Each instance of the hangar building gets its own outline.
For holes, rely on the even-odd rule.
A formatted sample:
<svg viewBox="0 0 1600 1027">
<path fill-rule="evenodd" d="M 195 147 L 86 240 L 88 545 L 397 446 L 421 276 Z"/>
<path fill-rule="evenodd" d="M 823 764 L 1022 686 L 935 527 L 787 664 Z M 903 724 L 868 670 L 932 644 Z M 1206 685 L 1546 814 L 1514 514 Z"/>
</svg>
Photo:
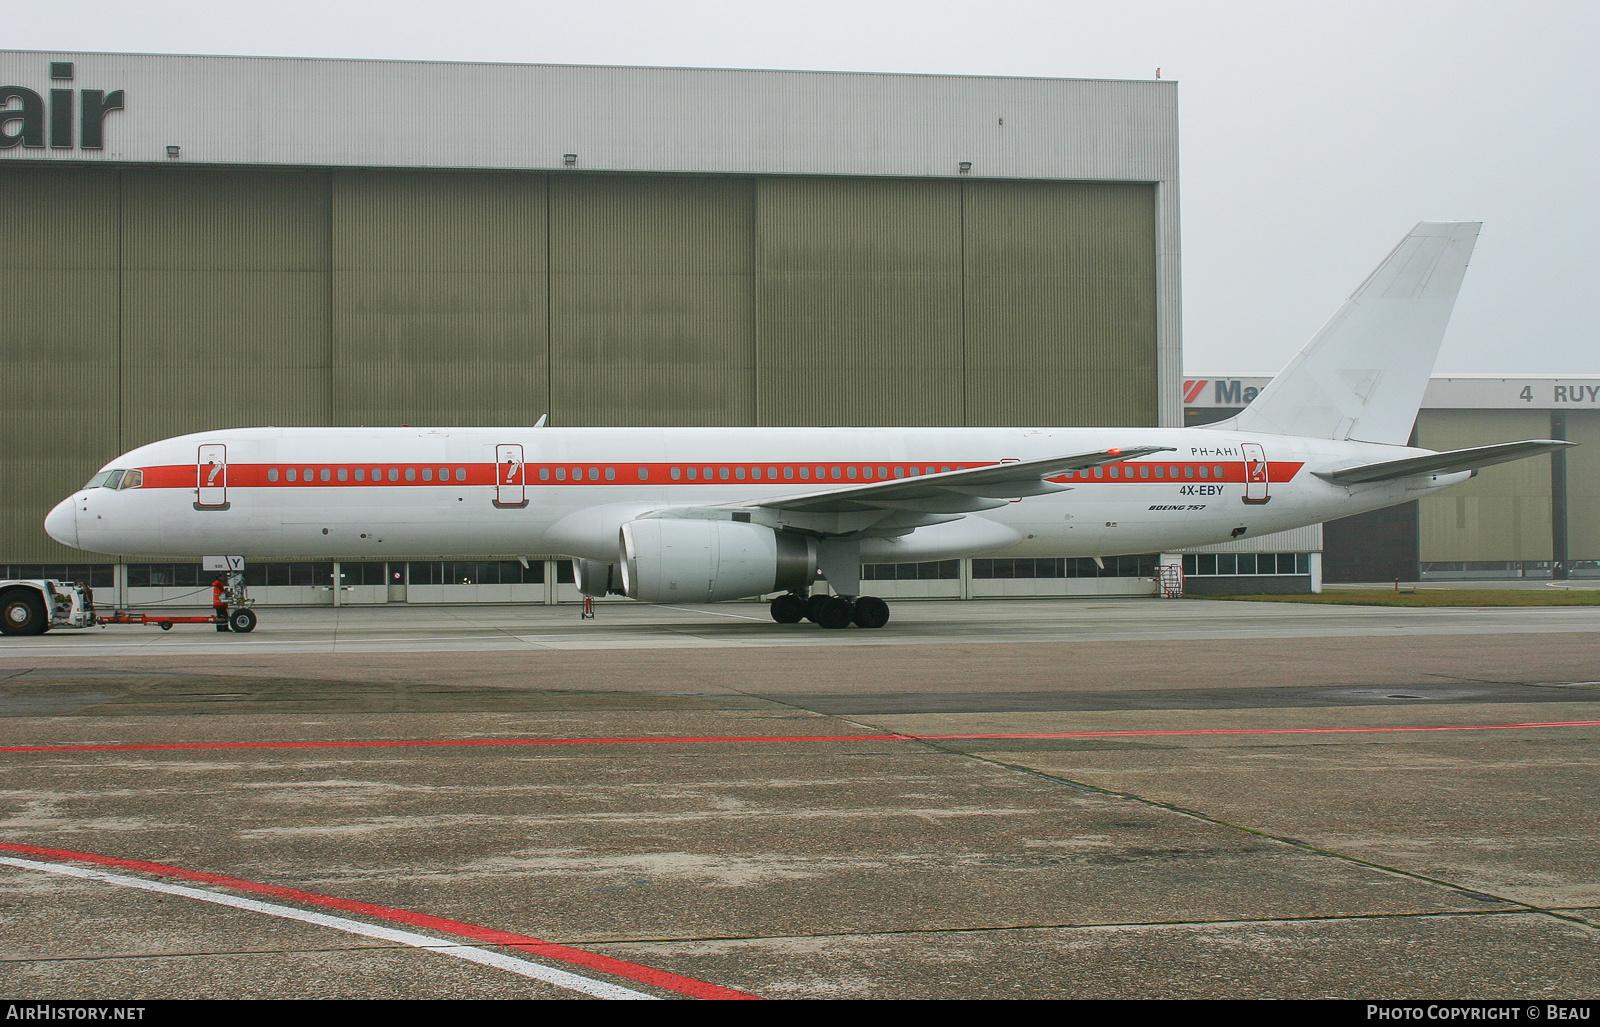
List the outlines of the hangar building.
<svg viewBox="0 0 1600 1027">
<path fill-rule="evenodd" d="M 0 51 L 0 270 L 5 282 L 0 332 L 8 397 L 0 409 L 0 567 L 88 578 L 123 592 L 179 588 L 196 570 L 89 558 L 50 541 L 40 525 L 50 506 L 120 451 L 184 432 L 243 425 L 530 424 L 545 413 L 555 425 L 1155 425 L 1180 423 L 1178 136 L 1175 83 L 34 52 Z M 347 601 L 561 598 L 560 567 L 535 560 L 531 567 L 302 565 L 252 569 L 282 600 L 337 601 L 342 580 Z M 1111 591 L 1146 567 L 1036 568 L 1028 571 Z M 968 587 L 972 566 L 916 570 L 904 588 Z"/>
</svg>

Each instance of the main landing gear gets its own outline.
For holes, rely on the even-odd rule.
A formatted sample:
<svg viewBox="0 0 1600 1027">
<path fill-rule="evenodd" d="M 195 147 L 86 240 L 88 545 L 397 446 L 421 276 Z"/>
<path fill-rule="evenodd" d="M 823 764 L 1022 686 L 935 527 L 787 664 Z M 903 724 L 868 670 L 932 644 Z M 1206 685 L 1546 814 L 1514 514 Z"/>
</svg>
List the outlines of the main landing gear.
<svg viewBox="0 0 1600 1027">
<path fill-rule="evenodd" d="M 876 629 L 886 625 L 890 615 L 887 603 L 876 597 L 867 596 L 853 597 L 819 595 L 803 596 L 796 593 L 787 593 L 773 599 L 770 605 L 771 615 L 778 624 L 790 624 L 806 619 L 825 628 L 841 629 L 854 624 L 860 628 Z"/>
</svg>

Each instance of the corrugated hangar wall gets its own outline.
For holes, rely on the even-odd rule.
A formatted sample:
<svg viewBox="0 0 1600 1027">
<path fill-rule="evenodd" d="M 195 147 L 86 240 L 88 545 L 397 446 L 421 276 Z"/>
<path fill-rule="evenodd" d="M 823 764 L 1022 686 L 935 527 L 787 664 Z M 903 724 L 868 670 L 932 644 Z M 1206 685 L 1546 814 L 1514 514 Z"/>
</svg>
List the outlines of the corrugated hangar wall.
<svg viewBox="0 0 1600 1027">
<path fill-rule="evenodd" d="M 23 168 L 0 170 L 12 214 L 0 224 L 0 262 L 7 300 L 0 327 L 9 398 L 0 410 L 0 559 L 18 562 L 83 560 L 42 533 L 45 512 L 117 453 L 158 438 L 216 427 L 261 424 L 528 424 L 546 411 L 561 425 L 1042 424 L 1157 424 L 1155 186 L 1140 184 L 566 173 Z"/>
<path fill-rule="evenodd" d="M 1419 554 L 1421 561 L 1545 561 L 1552 560 L 1551 459 L 1542 456 L 1484 468 L 1472 479 L 1418 501 Z M 1417 446 L 1440 451 L 1550 436 L 1550 413 L 1543 410 L 1422 410 L 1416 426 Z"/>
</svg>

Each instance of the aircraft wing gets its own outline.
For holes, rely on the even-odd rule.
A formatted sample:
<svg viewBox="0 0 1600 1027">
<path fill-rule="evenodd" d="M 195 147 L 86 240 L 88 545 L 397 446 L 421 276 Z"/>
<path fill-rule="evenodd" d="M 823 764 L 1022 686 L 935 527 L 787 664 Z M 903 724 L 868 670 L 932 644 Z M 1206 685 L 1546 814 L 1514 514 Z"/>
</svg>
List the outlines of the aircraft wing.
<svg viewBox="0 0 1600 1027">
<path fill-rule="evenodd" d="M 1424 474 L 1447 473 L 1479 468 L 1555 451 L 1574 445 L 1570 442 L 1555 440 L 1528 440 L 1429 454 L 1349 467 L 1331 471 L 1315 471 L 1316 476 L 1337 485 L 1349 485 L 1392 480 Z"/>
<path fill-rule="evenodd" d="M 829 534 L 862 533 L 876 535 L 904 535 L 919 526 L 953 520 L 968 513 L 1002 507 L 1011 500 L 1069 490 L 1071 486 L 1048 481 L 1052 476 L 1175 449 L 1171 447 L 1145 446 L 1011 462 L 889 480 L 846 485 L 731 504 L 734 509 L 762 510 L 785 524 Z"/>
</svg>

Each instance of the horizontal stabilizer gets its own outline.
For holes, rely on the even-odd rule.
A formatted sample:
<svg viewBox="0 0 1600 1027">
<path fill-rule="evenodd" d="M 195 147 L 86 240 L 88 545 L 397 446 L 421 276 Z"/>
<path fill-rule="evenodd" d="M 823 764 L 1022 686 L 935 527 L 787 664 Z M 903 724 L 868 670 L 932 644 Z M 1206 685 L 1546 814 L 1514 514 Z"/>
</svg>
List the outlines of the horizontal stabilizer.
<svg viewBox="0 0 1600 1027">
<path fill-rule="evenodd" d="M 1574 445 L 1570 442 L 1554 440 L 1529 440 L 1429 454 L 1350 467 L 1332 471 L 1312 472 L 1318 477 L 1338 485 L 1349 485 L 1392 480 L 1426 474 L 1448 473 L 1474 469 L 1556 451 Z"/>
</svg>

